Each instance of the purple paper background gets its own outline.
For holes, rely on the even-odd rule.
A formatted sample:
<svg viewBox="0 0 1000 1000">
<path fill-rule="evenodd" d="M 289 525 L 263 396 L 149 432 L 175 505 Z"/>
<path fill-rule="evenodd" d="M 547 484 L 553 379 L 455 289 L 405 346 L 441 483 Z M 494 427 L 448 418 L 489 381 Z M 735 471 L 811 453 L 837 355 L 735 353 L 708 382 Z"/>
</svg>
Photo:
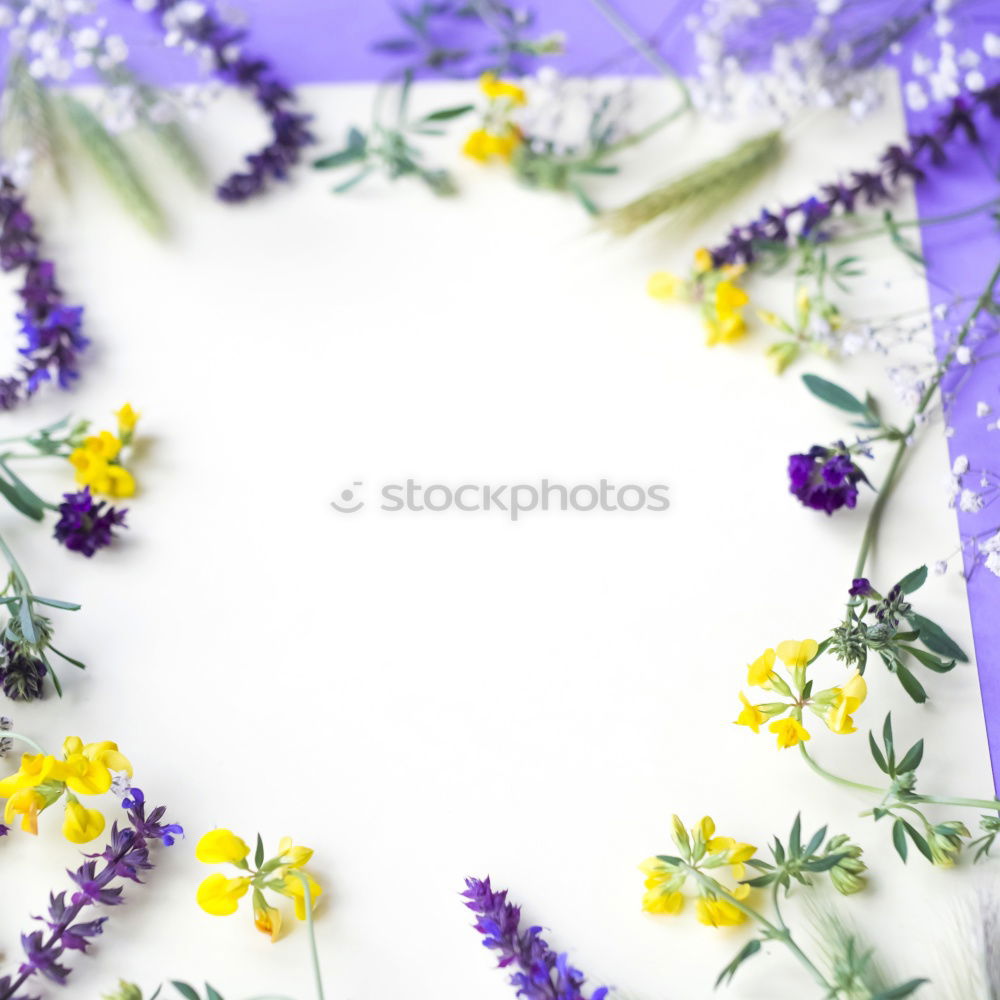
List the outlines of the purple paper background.
<svg viewBox="0 0 1000 1000">
<path fill-rule="evenodd" d="M 372 42 L 399 35 L 399 22 L 389 0 L 241 0 L 253 38 L 247 48 L 267 56 L 291 83 L 371 80 L 385 77 L 398 63 L 372 50 Z M 929 228 L 923 236 L 932 301 L 948 302 L 958 295 L 974 295 L 981 291 L 1000 254 L 1000 238 L 996 225 L 980 216 L 958 224 Z M 537 31 L 566 31 L 567 51 L 558 64 L 565 73 L 618 72 L 649 72 L 648 67 L 609 25 L 590 0 L 538 0 Z M 981 567 L 972 575 L 968 590 L 994 775 L 1000 763 L 1000 580 Z M 984 158 L 966 148 L 959 159 L 919 188 L 918 199 L 921 217 L 943 215 L 991 198 L 997 193 L 996 166 L 1000 159 L 1000 139 L 994 124 L 992 138 L 983 145 Z M 973 468 L 989 467 L 989 455 L 996 452 L 1000 431 L 987 431 L 987 421 L 975 417 L 976 401 L 985 400 L 994 407 L 993 420 L 1000 416 L 1000 359 L 991 359 L 978 364 L 963 387 L 952 421 L 955 432 L 950 444 L 952 456 L 969 455 Z M 646 37 L 656 41 L 675 66 L 683 71 L 691 68 L 693 53 L 684 22 L 686 14 L 700 6 L 698 1 L 613 0 L 617 9 Z M 161 45 L 146 17 L 133 11 L 126 0 L 111 15 L 112 25 L 130 40 L 134 65 L 158 83 L 197 79 L 194 61 Z M 979 533 L 997 522 L 989 510 L 978 515 L 959 515 L 963 532 Z M 970 18 L 969 43 L 977 47 L 984 28 L 981 18 Z M 912 128 L 925 125 L 928 117 L 910 115 Z M 900 66 L 908 66 L 908 50 L 900 56 Z M 927 48 L 926 35 L 916 47 Z"/>
</svg>

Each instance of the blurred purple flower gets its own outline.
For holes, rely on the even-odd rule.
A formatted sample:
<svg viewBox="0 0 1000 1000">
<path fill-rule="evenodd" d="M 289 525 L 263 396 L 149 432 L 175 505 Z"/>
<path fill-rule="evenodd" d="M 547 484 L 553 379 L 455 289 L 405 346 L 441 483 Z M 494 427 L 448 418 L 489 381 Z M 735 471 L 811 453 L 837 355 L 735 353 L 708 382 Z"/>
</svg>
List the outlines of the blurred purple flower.
<svg viewBox="0 0 1000 1000">
<path fill-rule="evenodd" d="M 807 507 L 831 514 L 842 507 L 855 508 L 858 496 L 857 483 L 867 481 L 863 472 L 855 463 L 842 444 L 835 448 L 814 446 L 806 453 L 794 454 L 789 457 L 788 471 L 791 492 Z"/>
<path fill-rule="evenodd" d="M 69 550 L 79 552 L 89 558 L 102 548 L 110 545 L 114 537 L 113 531 L 117 527 L 126 527 L 125 521 L 127 510 L 108 506 L 105 501 L 94 501 L 88 486 L 80 492 L 64 494 L 63 502 L 58 507 L 60 518 L 55 526 L 54 537 Z"/>
</svg>

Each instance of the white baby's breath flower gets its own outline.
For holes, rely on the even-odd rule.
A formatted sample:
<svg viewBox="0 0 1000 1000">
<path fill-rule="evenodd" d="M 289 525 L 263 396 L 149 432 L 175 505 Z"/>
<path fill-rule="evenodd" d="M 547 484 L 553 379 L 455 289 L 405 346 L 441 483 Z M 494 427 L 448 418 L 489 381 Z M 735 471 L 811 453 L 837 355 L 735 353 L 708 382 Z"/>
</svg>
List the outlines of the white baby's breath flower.
<svg viewBox="0 0 1000 1000">
<path fill-rule="evenodd" d="M 986 401 L 979 401 L 976 405 L 976 417 L 982 418 L 988 415 L 993 411 L 991 407 Z"/>
<path fill-rule="evenodd" d="M 969 458 L 965 455 L 960 455 L 953 461 L 952 472 L 954 476 L 961 476 L 968 472 L 970 465 Z"/>
<path fill-rule="evenodd" d="M 969 513 L 977 513 L 982 510 L 984 504 L 984 500 L 982 496 L 974 491 L 966 488 L 961 491 L 959 502 L 959 507 L 962 512 Z"/>
</svg>

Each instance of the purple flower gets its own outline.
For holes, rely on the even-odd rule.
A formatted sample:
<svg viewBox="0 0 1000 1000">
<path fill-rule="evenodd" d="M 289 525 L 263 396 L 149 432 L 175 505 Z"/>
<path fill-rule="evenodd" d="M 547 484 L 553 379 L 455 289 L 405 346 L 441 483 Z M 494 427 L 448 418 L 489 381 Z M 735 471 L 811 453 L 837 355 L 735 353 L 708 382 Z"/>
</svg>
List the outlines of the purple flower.
<svg viewBox="0 0 1000 1000">
<path fill-rule="evenodd" d="M 891 144 L 882 155 L 877 169 L 852 172 L 849 181 L 821 186 L 820 194 L 781 208 L 776 214 L 768 212 L 750 224 L 732 228 L 725 243 L 712 250 L 713 265 L 752 263 L 768 243 L 786 243 L 795 231 L 803 238 L 817 240 L 823 238 L 822 223 L 835 214 L 852 214 L 859 202 L 875 206 L 891 200 L 906 180 L 921 181 L 926 177 L 928 166 L 940 167 L 947 163 L 949 146 L 960 134 L 968 143 L 978 144 L 981 138 L 975 117 L 981 107 L 994 118 L 1000 118 L 1000 80 L 975 93 L 954 98 L 929 131 L 911 134 L 903 144 Z M 795 220 L 796 226 L 787 226 L 788 220 Z M 780 225 L 775 226 L 773 220 L 780 220 Z"/>
<path fill-rule="evenodd" d="M 566 954 L 555 954 L 540 935 L 542 928 L 535 926 L 520 931 L 520 908 L 506 901 L 507 891 L 494 892 L 488 878 L 484 881 L 470 878 L 466 880 L 467 889 L 462 895 L 467 901 L 465 905 L 477 915 L 475 927 L 483 937 L 484 946 L 499 953 L 499 968 L 514 968 L 509 981 L 516 989 L 516 995 L 531 1000 L 586 1000 L 583 990 L 586 977 L 569 965 Z M 605 1000 L 609 989 L 601 987 L 591 995 L 591 1000 Z"/>
<path fill-rule="evenodd" d="M 19 351 L 23 358 L 20 374 L 0 379 L 0 410 L 11 410 L 24 398 L 33 394 L 42 383 L 53 379 L 65 390 L 78 378 L 78 355 L 89 343 L 81 330 L 82 308 L 64 305 L 62 293 L 57 284 L 54 262 L 40 258 L 40 244 L 33 218 L 25 208 L 24 197 L 9 177 L 3 176 L 0 180 L 0 269 L 6 272 L 24 271 L 24 281 L 18 292 L 24 308 L 17 316 L 24 341 Z"/>
<path fill-rule="evenodd" d="M 867 481 L 863 472 L 855 463 L 843 445 L 839 444 L 836 448 L 813 446 L 807 453 L 790 455 L 788 469 L 791 491 L 805 506 L 831 514 L 842 507 L 855 508 L 858 496 L 857 482 Z"/>
<path fill-rule="evenodd" d="M 117 527 L 126 527 L 125 521 L 127 510 L 108 507 L 105 501 L 94 501 L 89 488 L 85 487 L 80 493 L 65 493 L 63 501 L 58 507 L 60 518 L 55 526 L 54 537 L 69 550 L 79 552 L 89 558 L 100 549 L 111 544 L 114 537 L 113 530 Z"/>
<path fill-rule="evenodd" d="M 28 653 L 18 645 L 3 639 L 0 643 L 0 691 L 12 701 L 32 701 L 42 698 L 44 691 L 44 682 L 47 672 L 47 667 L 41 659 Z"/>
<path fill-rule="evenodd" d="M 175 34 L 209 57 L 214 75 L 222 81 L 247 91 L 270 120 L 273 139 L 263 149 L 245 156 L 250 169 L 235 172 L 217 187 L 217 196 L 228 203 L 245 201 L 263 192 L 271 181 L 287 179 L 289 169 L 299 162 L 305 147 L 315 141 L 307 126 L 311 116 L 294 111 L 295 93 L 277 77 L 266 60 L 243 54 L 241 46 L 247 32 L 225 24 L 209 9 L 200 9 L 193 17 L 186 14 L 184 0 L 154 0 L 149 9 L 164 31 Z"/>
<path fill-rule="evenodd" d="M 853 597 L 877 597 L 878 595 L 867 578 L 855 578 L 849 590 L 849 595 Z"/>
<path fill-rule="evenodd" d="M 101 917 L 89 920 L 78 919 L 86 908 L 93 905 L 117 905 L 123 903 L 122 887 L 112 884 L 121 878 L 139 882 L 138 872 L 150 869 L 148 842 L 154 840 L 166 841 L 164 831 L 181 829 L 173 825 L 160 824 L 165 808 L 158 807 L 147 817 L 143 801 L 127 809 L 128 825 L 121 827 L 116 823 L 112 826 L 111 840 L 102 853 L 92 856 L 68 875 L 78 888 L 68 900 L 65 892 L 50 895 L 46 918 L 38 918 L 48 930 L 37 930 L 21 935 L 25 958 L 18 968 L 17 977 L 0 977 L 0 1000 L 24 1000 L 25 995 L 18 993 L 28 980 L 38 974 L 62 986 L 66 983 L 71 970 L 60 963 L 66 951 L 86 951 L 91 939 L 102 933 L 106 918 Z"/>
</svg>

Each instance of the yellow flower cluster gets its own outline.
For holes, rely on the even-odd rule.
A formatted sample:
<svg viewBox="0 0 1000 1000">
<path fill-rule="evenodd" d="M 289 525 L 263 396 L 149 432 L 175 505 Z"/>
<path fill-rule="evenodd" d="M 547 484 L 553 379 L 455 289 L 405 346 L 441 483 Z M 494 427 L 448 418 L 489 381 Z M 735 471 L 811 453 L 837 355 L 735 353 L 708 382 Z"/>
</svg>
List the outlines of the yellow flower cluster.
<svg viewBox="0 0 1000 1000">
<path fill-rule="evenodd" d="M 688 831 L 675 814 L 672 837 L 682 857 L 660 855 L 649 858 L 639 866 L 646 878 L 642 907 L 648 913 L 676 915 L 684 908 L 687 898 L 683 890 L 688 880 L 693 880 L 697 889 L 696 916 L 701 923 L 716 927 L 733 926 L 743 922 L 747 916 L 739 904 L 749 896 L 752 887 L 738 882 L 745 876 L 745 864 L 756 852 L 756 847 L 727 837 L 717 836 L 715 824 L 711 817 L 704 817 L 697 826 Z M 727 871 L 738 884 L 728 887 L 718 879 L 718 875 Z"/>
<path fill-rule="evenodd" d="M 775 691 L 786 700 L 752 704 L 741 690 L 739 697 L 743 705 L 735 724 L 748 726 L 756 734 L 769 719 L 768 729 L 776 736 L 778 749 L 788 749 L 812 738 L 802 721 L 803 711 L 807 708 L 822 719 L 833 733 L 844 735 L 856 732 L 852 716 L 865 700 L 867 693 L 866 683 L 858 672 L 853 673 L 845 684 L 813 693 L 811 680 L 806 677 L 807 668 L 818 656 L 821 647 L 814 639 L 788 640 L 766 650 L 747 667 L 747 683 L 752 686 Z M 787 680 L 775 668 L 779 660 L 789 669 Z"/>
<path fill-rule="evenodd" d="M 294 845 L 290 837 L 279 841 L 278 854 L 265 862 L 263 855 L 263 844 L 258 836 L 253 870 L 248 862 L 250 847 L 239 837 L 227 829 L 217 829 L 205 834 L 197 845 L 196 856 L 199 861 L 210 864 L 231 863 L 244 874 L 234 877 L 214 873 L 204 879 L 197 891 L 197 902 L 205 912 L 217 916 L 225 916 L 237 912 L 239 900 L 252 890 L 255 927 L 275 941 L 281 930 L 281 911 L 269 904 L 264 894 L 265 889 L 293 899 L 296 918 L 301 921 L 307 919 L 306 884 L 313 909 L 323 889 L 304 868 L 313 855 L 312 849 Z"/>
<path fill-rule="evenodd" d="M 75 480 L 79 485 L 89 487 L 92 493 L 117 498 L 134 497 L 136 486 L 133 474 L 122 464 L 121 451 L 132 443 L 139 415 L 128 402 L 115 414 L 118 423 L 117 435 L 105 430 L 96 435 L 87 436 L 69 455 L 69 461 L 75 469 Z"/>
<path fill-rule="evenodd" d="M 61 761 L 44 753 L 23 755 L 17 772 L 0 781 L 0 799 L 6 799 L 3 822 L 8 825 L 20 817 L 22 831 L 37 835 L 39 814 L 59 800 L 65 798 L 63 833 L 70 842 L 83 845 L 97 838 L 105 829 L 105 819 L 101 812 L 84 806 L 76 796 L 99 796 L 109 791 L 112 784 L 112 771 L 132 775 L 132 768 L 127 758 L 120 753 L 116 744 L 109 741 L 85 744 L 77 737 L 70 737 L 63 743 L 64 757 Z"/>
<path fill-rule="evenodd" d="M 695 252 L 693 274 L 687 279 L 666 271 L 655 272 L 648 280 L 647 289 L 651 296 L 661 301 L 673 302 L 677 301 L 699 303 L 706 332 L 706 342 L 708 346 L 739 341 L 748 332 L 743 310 L 749 301 L 746 292 L 735 283 L 745 270 L 743 266 L 714 267 L 710 252 L 704 247 Z"/>
<path fill-rule="evenodd" d="M 495 73 L 489 72 L 482 75 L 479 82 L 481 90 L 488 99 L 489 104 L 482 126 L 469 134 L 463 147 L 464 154 L 482 163 L 497 159 L 509 162 L 523 141 L 522 133 L 512 119 L 513 110 L 526 104 L 526 95 L 521 87 L 498 78 Z"/>
</svg>

